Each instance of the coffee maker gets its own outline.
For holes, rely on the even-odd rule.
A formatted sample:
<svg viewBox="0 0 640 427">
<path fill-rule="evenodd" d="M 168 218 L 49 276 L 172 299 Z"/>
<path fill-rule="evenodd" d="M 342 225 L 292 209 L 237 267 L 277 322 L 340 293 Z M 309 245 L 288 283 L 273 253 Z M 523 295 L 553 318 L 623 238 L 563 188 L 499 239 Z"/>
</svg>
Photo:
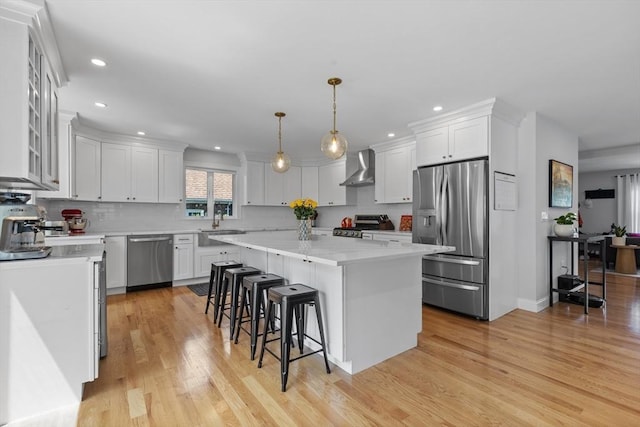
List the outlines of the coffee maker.
<svg viewBox="0 0 640 427">
<path fill-rule="evenodd" d="M 0 193 L 0 218 L 2 222 L 0 228 L 0 261 L 41 258 L 47 257 L 51 252 L 51 247 L 44 246 L 44 234 L 41 229 L 43 221 L 42 211 L 35 205 L 26 204 L 30 199 L 31 195 L 20 193 Z"/>
</svg>

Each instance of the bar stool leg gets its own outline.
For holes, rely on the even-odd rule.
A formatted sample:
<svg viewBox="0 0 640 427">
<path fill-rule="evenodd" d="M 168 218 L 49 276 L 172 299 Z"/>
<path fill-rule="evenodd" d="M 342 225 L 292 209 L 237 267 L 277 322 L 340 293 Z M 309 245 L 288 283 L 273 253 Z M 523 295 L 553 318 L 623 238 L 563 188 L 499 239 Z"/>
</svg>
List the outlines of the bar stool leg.
<svg viewBox="0 0 640 427">
<path fill-rule="evenodd" d="M 246 307 L 247 315 L 251 315 L 247 302 L 248 300 L 246 296 L 249 291 L 250 290 L 242 288 L 241 291 L 242 293 L 240 297 L 240 312 L 238 317 L 236 321 L 235 333 L 233 338 L 235 343 L 237 345 L 242 323 L 242 320 L 244 316 L 245 309 Z"/>
<path fill-rule="evenodd" d="M 219 301 L 215 304 L 215 308 L 218 309 L 218 317 L 217 325 L 220 329 L 224 311 L 224 307 L 226 303 L 226 299 L 228 290 L 228 279 L 225 277 L 221 277 L 220 292 L 216 294 L 216 301 Z M 219 293 L 220 295 L 219 300 L 218 297 Z"/>
<path fill-rule="evenodd" d="M 212 292 L 214 283 L 216 280 L 215 268 L 212 263 L 211 269 L 209 283 L 207 298 L 207 300 L 205 310 L 205 314 L 209 313 L 208 312 L 209 306 L 211 303 Z M 215 313 L 215 304 L 214 306 L 214 315 Z"/>
<path fill-rule="evenodd" d="M 286 298 L 283 298 L 280 305 L 281 307 L 281 354 L 280 358 L 281 366 L 281 391 L 285 392 L 288 379 L 288 372 L 290 356 L 291 339 L 293 315 L 293 306 L 290 305 Z"/>
<path fill-rule="evenodd" d="M 326 368 L 326 372 L 329 374 L 331 373 L 326 350 L 326 345 L 323 327 L 322 316 L 320 309 L 319 297 L 316 293 L 314 300 L 314 308 L 316 312 L 316 315 L 321 342 L 323 353 Z"/>
<path fill-rule="evenodd" d="M 237 310 L 239 297 L 240 287 L 241 287 L 240 283 L 243 278 L 234 276 L 232 280 L 233 282 L 231 285 L 231 296 L 230 319 L 230 340 L 232 340 L 234 336 L 235 329 L 237 316 Z"/>
<path fill-rule="evenodd" d="M 251 292 L 251 360 L 255 359 L 256 348 L 257 344 L 258 331 L 261 307 L 263 303 L 263 292 L 259 291 L 255 285 Z M 268 323 L 268 318 L 265 313 L 265 327 Z"/>
<path fill-rule="evenodd" d="M 268 325 L 266 321 L 265 323 L 262 338 L 261 349 L 259 357 L 258 366 L 258 368 L 261 368 L 266 345 L 268 330 Z M 266 312 L 266 316 L 269 317 L 272 315 L 273 307 L 273 302 L 269 299 L 267 306 Z"/>
</svg>

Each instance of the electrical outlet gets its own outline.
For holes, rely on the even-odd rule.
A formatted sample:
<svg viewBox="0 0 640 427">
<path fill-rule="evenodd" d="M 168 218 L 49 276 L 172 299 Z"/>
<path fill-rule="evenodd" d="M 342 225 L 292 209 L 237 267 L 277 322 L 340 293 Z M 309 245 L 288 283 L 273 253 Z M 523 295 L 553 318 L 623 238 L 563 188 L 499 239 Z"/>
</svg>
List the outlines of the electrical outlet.
<svg viewBox="0 0 640 427">
<path fill-rule="evenodd" d="M 546 211 L 542 211 L 541 214 L 541 221 L 547 221 L 548 219 L 548 212 Z"/>
</svg>

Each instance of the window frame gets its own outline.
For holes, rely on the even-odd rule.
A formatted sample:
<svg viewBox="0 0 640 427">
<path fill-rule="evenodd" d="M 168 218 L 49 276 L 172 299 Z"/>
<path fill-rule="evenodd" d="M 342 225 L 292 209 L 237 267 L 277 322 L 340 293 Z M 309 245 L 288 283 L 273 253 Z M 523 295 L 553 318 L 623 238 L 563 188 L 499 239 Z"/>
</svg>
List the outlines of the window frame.
<svg viewBox="0 0 640 427">
<path fill-rule="evenodd" d="M 215 218 L 214 205 L 215 201 L 213 197 L 213 173 L 224 173 L 232 175 L 232 197 L 233 215 L 225 216 L 225 219 L 239 219 L 239 210 L 238 183 L 238 172 L 237 168 L 231 167 L 225 167 L 221 165 L 210 165 L 191 162 L 184 162 L 183 171 L 184 183 L 183 190 L 185 194 L 183 206 L 182 210 L 184 219 L 196 221 L 201 220 L 211 221 Z M 193 170 L 206 171 L 208 175 L 207 178 L 207 216 L 187 216 L 186 175 L 188 169 Z M 214 215 L 209 215 L 212 211 Z"/>
</svg>

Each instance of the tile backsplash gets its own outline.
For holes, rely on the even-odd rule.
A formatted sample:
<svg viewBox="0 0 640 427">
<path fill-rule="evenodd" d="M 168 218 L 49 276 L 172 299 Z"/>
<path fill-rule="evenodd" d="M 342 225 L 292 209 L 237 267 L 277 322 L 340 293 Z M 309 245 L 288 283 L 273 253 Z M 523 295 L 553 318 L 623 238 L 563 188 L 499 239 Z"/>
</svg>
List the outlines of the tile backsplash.
<svg viewBox="0 0 640 427">
<path fill-rule="evenodd" d="M 55 220 L 62 219 L 60 212 L 64 209 L 81 209 L 89 220 L 88 232 L 93 233 L 129 231 L 169 231 L 207 229 L 211 229 L 211 220 L 185 218 L 183 205 L 176 204 L 126 203 L 88 202 L 61 200 L 52 200 L 38 199 L 37 203 L 45 207 L 48 213 L 48 219 Z M 400 222 L 400 215 L 411 214 L 411 204 L 374 204 L 374 186 L 357 187 L 357 206 L 322 207 L 318 209 L 319 215 L 315 226 L 332 228 L 340 226 L 341 219 L 346 216 L 352 217 L 356 214 L 388 214 L 397 230 Z M 250 230 L 294 228 L 296 224 L 295 217 L 289 207 L 240 206 L 238 219 L 225 218 L 220 228 L 234 228 Z"/>
</svg>

